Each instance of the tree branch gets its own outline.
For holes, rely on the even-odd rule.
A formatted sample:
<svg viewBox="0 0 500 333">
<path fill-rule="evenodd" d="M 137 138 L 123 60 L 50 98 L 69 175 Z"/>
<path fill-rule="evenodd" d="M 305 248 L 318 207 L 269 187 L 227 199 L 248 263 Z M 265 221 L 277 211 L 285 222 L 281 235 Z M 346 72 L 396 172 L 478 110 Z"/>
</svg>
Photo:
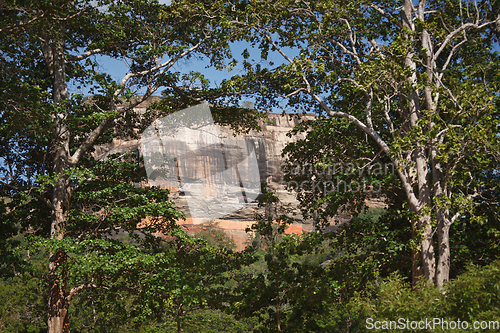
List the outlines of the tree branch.
<svg viewBox="0 0 500 333">
<path fill-rule="evenodd" d="M 497 20 L 493 21 L 487 22 L 481 25 L 478 25 L 474 23 L 466 23 L 461 26 L 453 31 L 449 34 L 448 34 L 440 48 L 438 49 L 434 55 L 434 58 L 437 59 L 441 53 L 446 47 L 451 40 L 458 34 L 463 31 L 469 28 L 476 29 L 481 29 L 496 22 L 500 20 L 497 17 Z"/>
<path fill-rule="evenodd" d="M 151 74 L 155 71 L 161 69 L 160 73 L 155 74 L 152 78 L 156 78 L 164 73 L 168 70 L 179 60 L 200 47 L 204 41 L 211 37 L 210 35 L 206 35 L 200 42 L 161 64 L 155 66 L 147 70 L 136 73 L 127 73 L 120 83 L 121 88 L 118 88 L 113 94 L 115 98 L 118 97 L 123 90 L 128 80 L 133 77 L 143 76 Z M 80 160 L 84 154 L 93 144 L 97 139 L 107 128 L 113 120 L 117 118 L 117 115 L 115 117 L 103 120 L 88 136 L 85 141 L 81 144 L 70 159 L 70 165 L 76 165 Z M 120 115 L 132 109 L 150 97 L 161 85 L 161 83 L 157 83 L 156 85 L 148 87 L 148 89 L 142 97 L 125 107 L 118 109 Z"/>
<path fill-rule="evenodd" d="M 398 22 L 394 16 L 386 12 L 381 8 L 374 4 L 371 4 L 367 7 L 375 9 L 378 13 L 387 18 L 391 23 L 395 23 L 399 28 L 403 28 L 403 25 L 399 22 Z"/>
<path fill-rule="evenodd" d="M 204 42 L 211 37 L 210 35 L 206 36 L 199 42 L 188 49 L 180 53 L 176 56 L 168 60 L 149 69 L 140 72 L 134 73 L 130 73 L 126 74 L 124 78 L 121 80 L 120 84 L 121 88 L 117 89 L 114 94 L 115 97 L 119 96 L 122 92 L 128 80 L 133 77 L 140 77 L 145 76 L 151 74 L 156 71 L 162 69 L 159 73 L 155 74 L 154 79 L 165 73 L 169 69 L 180 59 L 199 48 L 202 44 Z M 161 85 L 156 85 L 156 89 L 150 92 L 152 93 Z"/>
<path fill-rule="evenodd" d="M 320 97 L 313 93 L 309 91 L 309 95 L 315 99 L 327 113 L 331 117 L 341 118 L 345 118 L 350 120 L 359 128 L 372 137 L 379 146 L 389 157 L 396 167 L 398 173 L 401 179 L 404 188 L 408 196 L 411 205 L 418 205 L 418 201 L 411 186 L 411 184 L 408 176 L 397 159 L 392 157 L 391 159 L 390 148 L 387 144 L 378 134 L 373 128 L 371 128 L 352 115 L 344 112 L 338 111 L 333 111 L 324 103 Z"/>
<path fill-rule="evenodd" d="M 102 52 L 105 50 L 97 48 L 99 49 L 94 49 L 86 52 L 82 54 L 75 56 L 71 55 L 67 56 L 67 59 L 73 61 L 79 61 L 84 59 L 95 54 L 97 54 Z"/>
</svg>

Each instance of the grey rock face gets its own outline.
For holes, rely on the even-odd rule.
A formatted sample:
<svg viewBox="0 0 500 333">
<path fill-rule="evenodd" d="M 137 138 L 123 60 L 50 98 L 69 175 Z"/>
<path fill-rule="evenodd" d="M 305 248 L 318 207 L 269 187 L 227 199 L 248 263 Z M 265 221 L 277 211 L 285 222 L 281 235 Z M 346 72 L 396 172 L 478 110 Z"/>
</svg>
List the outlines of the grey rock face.
<svg viewBox="0 0 500 333">
<path fill-rule="evenodd" d="M 169 153 L 175 150 L 189 152 L 168 165 L 168 177 L 150 177 L 149 182 L 140 186 L 161 186 L 171 189 L 174 201 L 179 209 L 188 215 L 187 224 L 195 224 L 200 223 L 200 219 L 192 220 L 192 216 L 199 216 L 201 212 L 205 212 L 208 217 L 215 216 L 217 212 L 225 210 L 223 206 L 244 206 L 223 216 L 217 216 L 220 220 L 243 221 L 253 221 L 257 213 L 264 213 L 263 209 L 258 209 L 256 197 L 260 193 L 260 182 L 267 182 L 269 187 L 274 190 L 284 206 L 291 207 L 297 207 L 298 203 L 293 194 L 287 191 L 283 182 L 283 174 L 280 168 L 284 161 L 282 151 L 287 143 L 303 137 L 296 137 L 291 138 L 286 135 L 301 119 L 297 116 L 275 114 L 269 113 L 265 121 L 260 122 L 261 131 L 252 130 L 245 134 L 235 134 L 229 127 L 218 127 L 219 138 L 222 138 L 223 157 L 219 156 L 221 152 L 221 144 L 202 132 L 183 133 L 184 137 L 179 142 L 171 142 L 163 148 Z M 112 154 L 126 152 L 142 154 L 140 140 L 129 140 L 123 138 L 114 140 L 113 144 L 99 147 L 95 153 L 95 157 L 100 159 Z M 245 165 L 241 166 L 249 151 L 254 153 L 257 161 L 259 179 L 250 184 L 246 183 L 244 187 L 238 186 L 238 181 L 242 179 L 249 179 L 250 168 Z M 230 184 L 221 189 L 216 187 L 222 183 L 218 178 L 228 165 L 240 164 L 239 174 L 234 173 L 229 176 Z M 204 200 L 199 201 L 199 205 L 195 208 L 188 205 L 189 197 L 203 194 Z M 303 221 L 300 211 L 296 209 L 295 219 L 297 224 L 311 224 L 311 221 Z M 222 191 L 226 196 L 227 200 L 210 200 Z M 174 145 L 187 145 L 194 149 L 178 147 Z M 307 118 L 316 117 L 313 115 L 303 115 Z M 191 210 L 196 209 L 197 212 L 189 211 L 188 206 Z"/>
<path fill-rule="evenodd" d="M 281 169 L 284 162 L 282 152 L 287 143 L 304 138 L 303 134 L 291 138 L 286 135 L 303 119 L 313 119 L 317 116 L 312 114 L 300 115 L 285 115 L 269 113 L 264 121 L 260 122 L 261 131 L 252 130 L 245 134 L 236 134 L 228 127 L 217 127 L 218 139 L 214 140 L 213 135 L 206 135 L 201 131 L 183 133 L 182 140 L 171 141 L 162 148 L 167 154 L 182 151 L 186 152 L 181 156 L 164 164 L 163 168 L 148 171 L 149 182 L 144 182 L 138 186 L 159 186 L 171 189 L 171 197 L 178 209 L 186 214 L 187 220 L 178 222 L 194 233 L 213 220 L 236 242 L 238 251 L 243 249 L 248 236 L 244 230 L 256 220 L 256 214 L 264 214 L 266 208 L 258 208 L 257 196 L 260 192 L 260 182 L 266 182 L 268 186 L 280 199 L 280 206 L 292 211 L 294 222 L 286 232 L 300 234 L 304 231 L 312 231 L 314 227 L 313 219 L 304 220 L 294 193 L 286 190 Z M 129 140 L 125 138 L 114 139 L 112 144 L 105 145 L 97 148 L 93 157 L 103 159 L 111 154 L 127 152 L 139 155 L 143 154 L 140 140 Z M 251 175 L 253 171 L 251 164 L 242 163 L 250 154 L 254 152 L 258 168 L 258 177 L 250 183 Z M 344 214 L 336 217 L 335 223 L 342 223 L 349 220 L 349 216 Z M 239 165 L 238 172 L 221 175 L 233 165 Z M 149 177 L 153 171 L 159 173 L 159 177 Z M 145 105 L 138 107 L 137 112 L 144 111 Z M 219 212 L 227 212 L 221 217 Z M 279 207 L 269 208 L 278 211 Z M 337 228 L 332 225 L 331 230 Z"/>
</svg>

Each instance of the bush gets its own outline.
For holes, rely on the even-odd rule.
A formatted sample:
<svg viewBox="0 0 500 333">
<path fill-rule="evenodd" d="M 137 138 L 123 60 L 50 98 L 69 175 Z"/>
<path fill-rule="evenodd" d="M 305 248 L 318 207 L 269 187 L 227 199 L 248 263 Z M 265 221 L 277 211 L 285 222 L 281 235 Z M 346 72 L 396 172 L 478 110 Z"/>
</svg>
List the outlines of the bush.
<svg viewBox="0 0 500 333">
<path fill-rule="evenodd" d="M 449 282 L 441 292 L 435 286 L 422 283 L 414 290 L 397 274 L 393 274 L 388 278 L 377 284 L 373 282 L 366 290 L 363 296 L 359 297 L 360 303 L 365 309 L 366 317 L 358 319 L 366 321 L 363 329 L 358 332 L 372 328 L 375 332 L 379 331 L 390 332 L 415 332 L 430 331 L 426 325 L 424 329 L 414 328 L 408 328 L 408 321 L 426 321 L 441 320 L 431 327 L 433 332 L 448 331 L 453 327 L 442 324 L 445 320 L 450 324 L 467 321 L 469 329 L 465 329 L 465 325 L 460 329 L 454 329 L 453 332 L 470 332 L 475 321 L 489 322 L 489 329 L 482 329 L 481 332 L 492 332 L 497 331 L 500 320 L 500 261 L 481 268 L 471 267 L 456 279 Z M 375 321 L 382 330 L 375 329 Z"/>
</svg>

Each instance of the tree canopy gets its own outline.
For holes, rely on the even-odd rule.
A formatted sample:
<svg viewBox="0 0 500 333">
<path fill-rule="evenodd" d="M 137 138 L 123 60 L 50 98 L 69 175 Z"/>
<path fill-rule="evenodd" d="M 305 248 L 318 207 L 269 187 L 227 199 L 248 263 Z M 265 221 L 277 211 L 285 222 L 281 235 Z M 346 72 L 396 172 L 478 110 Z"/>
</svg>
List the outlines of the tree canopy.
<svg viewBox="0 0 500 333">
<path fill-rule="evenodd" d="M 233 23 L 241 32 L 240 36 L 260 49 L 263 60 L 273 53 L 281 54 L 284 63 L 275 67 L 245 61 L 247 72 L 245 79 L 248 87 L 259 93 L 258 105 L 274 106 L 281 99 L 286 99 L 291 109 L 312 111 L 332 119 L 328 124 L 321 118 L 321 137 L 315 129 L 303 145 L 290 147 L 292 162 L 309 163 L 318 170 L 345 158 L 355 166 L 364 166 L 368 171 L 375 163 L 394 164 L 394 173 L 405 198 L 403 209 L 409 210 L 413 236 L 420 240 L 413 257 L 415 281 L 420 275 L 440 286 L 448 280 L 450 263 L 449 231 L 452 224 L 470 214 L 481 220 L 478 210 L 489 210 L 495 215 L 498 209 L 497 193 L 499 160 L 499 55 L 497 51 L 499 20 L 497 2 L 427 1 L 374 1 L 253 1 L 242 2 L 237 17 Z M 339 188 L 319 196 L 317 187 L 303 190 L 303 202 L 310 208 L 328 207 L 326 213 L 332 216 L 341 205 L 360 198 L 352 193 L 339 193 Z M 326 182 L 333 180 L 317 172 L 308 176 Z"/>
<path fill-rule="evenodd" d="M 17 234 L 15 228 L 29 233 L 28 242 L 32 250 L 49 250 L 47 281 L 49 290 L 48 332 L 69 332 L 68 310 L 72 298 L 86 289 L 99 288 L 115 292 L 141 276 L 139 272 L 149 262 L 149 270 L 169 261 L 149 251 L 158 240 L 152 233 L 161 230 L 176 230 L 174 221 L 182 217 L 168 200 L 168 190 L 140 188 L 133 185 L 146 177 L 138 155 L 111 156 L 107 161 L 96 160 L 93 155 L 96 145 L 109 143 L 114 136 L 133 138 L 154 119 L 160 115 L 157 110 L 139 114 L 133 109 L 161 88 L 171 91 L 182 91 L 184 78 L 172 68 L 182 60 L 202 56 L 212 62 L 219 62 L 229 54 L 226 33 L 205 12 L 193 9 L 188 2 L 177 2 L 170 6 L 161 5 L 156 1 L 82 1 L 62 0 L 54 2 L 37 1 L 3 2 L 0 8 L 2 19 L 0 30 L 0 61 L 1 81 L 0 98 L 1 194 L 10 199 L 5 203 L 2 199 L 2 223 L 9 236 Z M 98 65 L 103 56 L 120 59 L 127 63 L 127 74 L 117 83 Z M 115 239 L 118 232 L 130 235 L 141 247 L 129 246 Z M 186 103 L 180 99 L 162 108 L 163 112 L 179 109 Z M 4 242 L 2 251 L 15 257 L 12 243 Z M 19 257 L 13 275 L 27 264 Z"/>
</svg>

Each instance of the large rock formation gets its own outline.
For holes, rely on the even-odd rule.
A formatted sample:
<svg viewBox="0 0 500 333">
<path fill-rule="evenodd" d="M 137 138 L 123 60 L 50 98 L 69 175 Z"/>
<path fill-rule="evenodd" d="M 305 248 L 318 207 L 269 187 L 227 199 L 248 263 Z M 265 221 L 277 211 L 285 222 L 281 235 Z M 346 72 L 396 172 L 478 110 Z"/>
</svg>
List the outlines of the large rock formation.
<svg viewBox="0 0 500 333">
<path fill-rule="evenodd" d="M 265 208 L 259 208 L 256 198 L 260 187 L 260 182 L 267 182 L 270 189 L 276 193 L 283 206 L 293 210 L 294 222 L 286 232 L 300 234 L 314 229 L 314 220 L 304 220 L 301 214 L 294 193 L 286 191 L 281 170 L 284 160 L 282 156 L 283 149 L 288 142 L 304 138 L 303 136 L 287 137 L 287 133 L 304 118 L 314 118 L 313 113 L 299 116 L 269 113 L 264 121 L 260 122 L 261 131 L 252 130 L 245 134 L 236 134 L 228 127 L 217 127 L 218 136 L 224 140 L 222 146 L 205 133 L 212 131 L 207 126 L 204 130 L 180 132 L 176 134 L 183 137 L 176 141 L 151 140 L 149 147 L 157 153 L 163 152 L 162 157 L 172 154 L 177 157 L 161 167 L 148 169 L 149 181 L 140 186 L 161 186 L 171 189 L 172 198 L 178 209 L 187 215 L 186 221 L 178 221 L 192 234 L 207 226 L 209 221 L 221 228 L 236 242 L 238 251 L 243 249 L 248 238 L 245 229 L 255 222 L 256 213 L 263 214 Z M 138 140 L 128 140 L 124 138 L 117 138 L 112 144 L 99 147 L 95 153 L 95 158 L 103 158 L 107 155 L 126 151 L 142 154 L 145 146 Z M 258 175 L 250 186 L 251 163 L 242 163 L 253 151 L 258 169 Z M 230 170 L 229 166 L 240 165 L 236 172 L 228 173 L 221 179 L 223 173 Z M 141 112 L 150 104 L 150 100 L 138 106 L 137 111 Z M 172 151 L 180 147 L 184 153 L 180 156 Z M 339 216 L 336 220 L 347 220 L 347 216 Z M 160 174 L 164 176 L 153 177 L 152 174 Z"/>
</svg>

